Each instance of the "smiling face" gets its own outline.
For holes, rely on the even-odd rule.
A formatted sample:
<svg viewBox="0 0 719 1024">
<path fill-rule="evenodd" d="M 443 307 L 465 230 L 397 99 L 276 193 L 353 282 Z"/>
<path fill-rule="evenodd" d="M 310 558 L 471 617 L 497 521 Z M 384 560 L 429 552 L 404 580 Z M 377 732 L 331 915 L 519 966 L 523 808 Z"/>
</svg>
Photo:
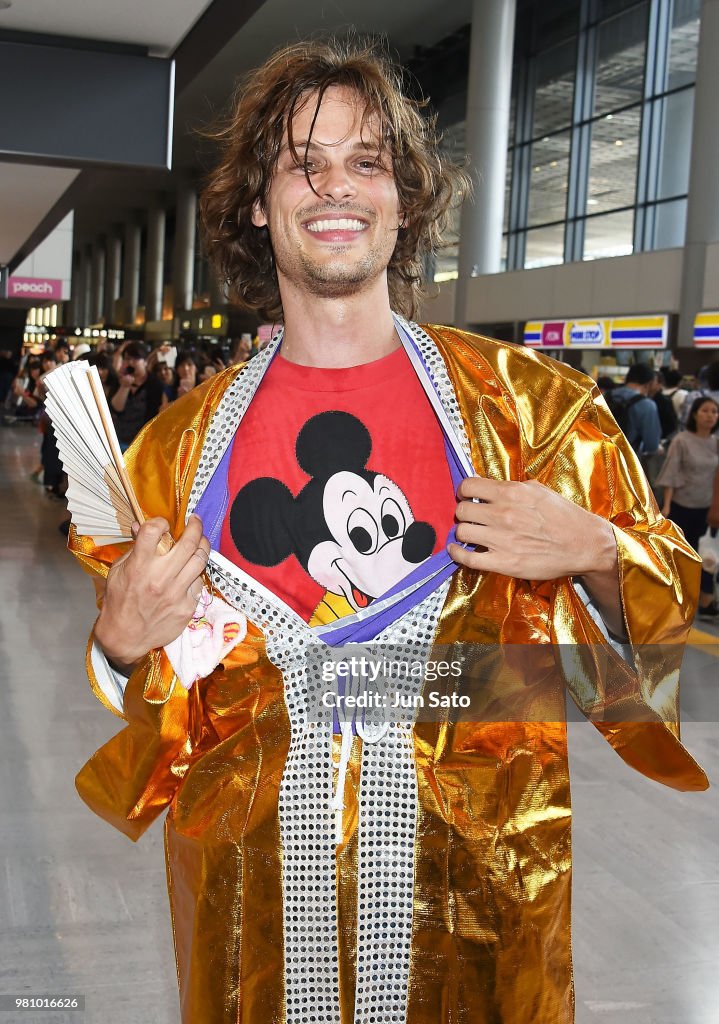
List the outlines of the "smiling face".
<svg viewBox="0 0 719 1024">
<path fill-rule="evenodd" d="M 281 291 L 290 284 L 319 297 L 336 298 L 354 295 L 385 273 L 396 244 L 401 217 L 390 156 L 380 145 L 375 120 L 370 118 L 362 127 L 362 109 L 354 92 L 334 85 L 325 92 L 315 122 L 316 96 L 312 93 L 295 113 L 291 132 L 299 163 L 291 152 L 286 131 L 264 208 L 257 205 L 252 215 L 255 227 L 268 227 Z"/>
<path fill-rule="evenodd" d="M 323 511 L 325 522 L 334 539 L 323 541 L 316 545 L 309 556 L 307 570 L 314 579 L 332 593 L 343 596 L 356 611 L 365 607 L 400 581 L 417 565 L 431 554 L 435 538 L 434 531 L 427 523 L 417 523 L 405 495 L 394 481 L 380 474 L 366 476 L 342 470 L 330 478 L 325 485 L 323 497 Z"/>
</svg>

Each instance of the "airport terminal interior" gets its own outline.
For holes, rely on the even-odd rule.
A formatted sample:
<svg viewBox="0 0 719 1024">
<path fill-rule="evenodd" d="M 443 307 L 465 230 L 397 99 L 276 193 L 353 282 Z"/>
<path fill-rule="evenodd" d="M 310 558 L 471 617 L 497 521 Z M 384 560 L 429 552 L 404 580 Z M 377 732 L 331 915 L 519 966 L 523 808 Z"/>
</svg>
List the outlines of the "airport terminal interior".
<svg viewBox="0 0 719 1024">
<path fill-rule="evenodd" d="M 236 304 L 204 251 L 198 224 L 198 200 L 218 149 L 214 139 L 240 79 L 279 47 L 311 36 L 378 35 L 406 72 L 407 89 L 437 123 L 446 159 L 463 161 L 475 183 L 473 197 L 453 211 L 443 248 L 426 261 L 421 322 L 455 326 L 537 352 L 593 377 L 607 398 L 637 366 L 644 369 L 662 435 L 641 460 L 661 509 L 661 468 L 673 440 L 686 432 L 690 406 L 719 403 L 719 2 L 715 0 L 276 0 L 128 0 L 115 6 L 102 0 L 0 0 L 0 456 L 2 622 L 0 636 L 0 1021 L 174 1024 L 180 1017 L 160 820 L 135 844 L 90 812 L 74 790 L 74 777 L 93 752 L 118 731 L 122 722 L 95 698 L 85 675 L 85 647 L 97 612 L 93 584 L 67 550 L 66 478 L 54 452 L 42 377 L 64 362 L 84 359 L 97 366 L 109 399 L 129 359 L 145 366 L 163 407 L 231 364 L 258 356 L 278 327 Z M 588 722 L 569 721 L 573 832 L 572 937 L 577 1024 L 718 1024 L 719 1015 L 719 624 L 715 564 L 689 635 L 681 672 L 682 740 L 713 784 L 706 792 L 680 793 L 630 771 Z M 84 1009 L 19 1009 L 15 998 L 79 996 Z"/>
</svg>

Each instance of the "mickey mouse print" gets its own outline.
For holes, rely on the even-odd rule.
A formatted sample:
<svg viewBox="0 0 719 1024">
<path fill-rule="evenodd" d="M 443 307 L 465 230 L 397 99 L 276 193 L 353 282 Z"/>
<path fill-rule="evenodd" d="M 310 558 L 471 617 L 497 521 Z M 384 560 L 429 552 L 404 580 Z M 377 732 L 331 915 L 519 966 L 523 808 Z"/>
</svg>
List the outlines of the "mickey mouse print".
<svg viewBox="0 0 719 1024">
<path fill-rule="evenodd" d="M 432 524 L 415 519 L 409 501 L 398 484 L 387 476 L 367 469 L 373 443 L 368 430 L 358 418 L 343 411 L 328 411 L 309 418 L 296 439 L 297 464 L 311 478 L 296 497 L 282 481 L 272 477 L 260 477 L 245 485 L 234 500 L 230 512 L 230 531 L 238 551 L 253 565 L 276 566 L 292 554 L 315 581 L 327 590 L 319 607 L 315 611 L 310 622 L 326 621 L 327 610 L 335 618 L 361 610 L 400 581 L 434 552 L 437 536 Z M 258 529 L 257 512 L 261 512 L 262 528 Z"/>
</svg>

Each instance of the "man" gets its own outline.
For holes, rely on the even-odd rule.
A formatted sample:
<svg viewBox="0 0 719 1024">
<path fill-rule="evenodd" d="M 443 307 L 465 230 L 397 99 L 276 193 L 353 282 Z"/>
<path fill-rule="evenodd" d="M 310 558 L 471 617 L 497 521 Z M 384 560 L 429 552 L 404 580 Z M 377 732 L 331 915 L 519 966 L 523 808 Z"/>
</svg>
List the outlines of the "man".
<svg viewBox="0 0 719 1024">
<path fill-rule="evenodd" d="M 48 493 L 54 497 L 59 498 L 63 496 L 64 490 L 63 469 L 51 421 L 43 407 L 40 413 L 38 423 L 42 438 L 40 453 L 42 469 L 42 481 Z M 38 394 L 44 402 L 47 396 L 46 391 L 45 379 L 57 366 L 56 352 L 50 349 L 44 351 L 41 356 L 42 371 L 38 385 Z M 35 473 L 32 478 L 37 478 Z"/>
<path fill-rule="evenodd" d="M 678 421 L 672 401 L 671 394 L 667 392 L 666 381 L 666 374 L 672 371 L 658 371 L 648 389 L 648 395 L 656 405 L 660 423 L 661 443 L 670 441 L 678 429 Z"/>
<path fill-rule="evenodd" d="M 685 428 L 692 405 L 698 397 L 708 397 L 719 404 L 719 358 L 711 362 L 700 371 L 699 378 L 700 388 L 685 392 L 679 415 L 679 422 L 682 428 Z"/>
<path fill-rule="evenodd" d="M 646 364 L 638 363 L 630 366 L 626 375 L 624 385 L 614 389 L 607 398 L 607 403 L 629 442 L 637 453 L 646 456 L 655 453 L 659 448 L 661 440 L 661 426 L 657 407 L 650 395 L 655 391 L 656 371 Z"/>
<path fill-rule="evenodd" d="M 149 351 L 146 345 L 140 342 L 130 342 L 123 347 L 119 376 L 119 386 L 109 402 L 118 437 L 123 451 L 128 447 L 142 427 L 158 414 L 162 400 L 162 386 L 160 381 L 148 373 L 147 362 Z"/>
<path fill-rule="evenodd" d="M 92 808 L 135 840 L 167 805 L 167 854 L 183 1022 L 311 1022 L 567 1024 L 574 1018 L 570 947 L 570 819 L 565 725 L 532 715 L 453 722 L 318 724 L 307 709 L 318 684 L 305 652 L 351 633 L 424 657 L 433 645 L 472 644 L 491 675 L 496 645 L 506 645 L 514 694 L 562 698 L 559 644 L 582 645 L 573 695 L 627 763 L 678 789 L 705 789 L 706 777 L 677 740 L 672 667 L 643 656 L 644 645 L 678 641 L 688 630 L 698 578 L 696 559 L 674 527 L 659 515 L 635 459 L 586 377 L 529 352 L 449 329 L 420 329 L 392 312 L 413 313 L 424 255 L 434 246 L 462 174 L 440 161 L 431 128 L 402 94 L 397 71 L 372 51 L 316 43 L 291 45 L 250 76 L 225 134 L 223 158 L 201 202 L 204 227 L 217 268 L 239 299 L 285 331 L 242 368 L 230 368 L 176 403 L 142 434 L 126 458 L 146 520 L 132 547 L 101 548 L 74 536 L 71 544 L 85 567 L 107 582 L 87 660 L 97 696 L 128 723 L 80 772 L 77 788 Z M 180 686 L 166 651 L 194 614 L 211 545 L 215 591 L 247 614 L 247 633 L 206 678 Z M 628 642 L 642 665 L 641 676 L 605 641 L 608 634 Z M 176 543 L 168 555 L 157 548 L 168 528 Z"/>
<path fill-rule="evenodd" d="M 663 370 L 664 384 L 662 390 L 662 394 L 672 402 L 672 408 L 678 427 L 679 417 L 684 399 L 687 393 L 686 389 L 682 387 L 683 375 L 678 369 L 670 367 Z"/>
</svg>

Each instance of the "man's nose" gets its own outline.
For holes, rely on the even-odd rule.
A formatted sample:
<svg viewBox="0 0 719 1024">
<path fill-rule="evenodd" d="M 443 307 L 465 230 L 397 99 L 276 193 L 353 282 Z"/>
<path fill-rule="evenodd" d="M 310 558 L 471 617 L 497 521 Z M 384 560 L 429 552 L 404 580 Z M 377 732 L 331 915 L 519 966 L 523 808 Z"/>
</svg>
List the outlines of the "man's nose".
<svg viewBox="0 0 719 1024">
<path fill-rule="evenodd" d="M 336 165 L 328 168 L 323 174 L 318 191 L 322 196 L 334 202 L 344 201 L 356 195 L 356 187 L 351 175 L 345 165 Z"/>
</svg>

